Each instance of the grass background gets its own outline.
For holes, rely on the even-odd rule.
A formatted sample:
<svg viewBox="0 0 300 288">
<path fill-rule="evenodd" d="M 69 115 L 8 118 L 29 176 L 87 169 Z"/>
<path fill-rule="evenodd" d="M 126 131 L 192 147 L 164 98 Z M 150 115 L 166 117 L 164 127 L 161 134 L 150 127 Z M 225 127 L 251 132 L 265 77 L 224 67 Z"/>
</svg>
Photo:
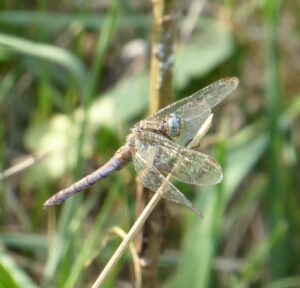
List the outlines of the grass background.
<svg viewBox="0 0 300 288">
<path fill-rule="evenodd" d="M 151 38 L 151 3 L 135 1 L 70 1 L 56 2 L 38 0 L 34 1 L 2 1 L 0 5 L 0 167 L 3 172 L 28 156 L 49 151 L 49 156 L 32 167 L 0 181 L 0 287 L 90 287 L 119 242 L 119 238 L 108 233 L 111 227 L 118 226 L 127 231 L 135 218 L 135 172 L 131 166 L 69 200 L 57 209 L 42 210 L 42 204 L 48 197 L 107 161 L 124 141 L 131 126 L 146 115 L 149 98 L 149 50 Z M 240 79 L 239 90 L 214 109 L 214 125 L 202 145 L 203 151 L 217 158 L 224 170 L 224 181 L 216 187 L 195 187 L 178 183 L 179 187 L 205 215 L 203 222 L 186 209 L 169 205 L 173 216 L 165 236 L 165 249 L 161 256 L 158 277 L 162 287 L 300 287 L 300 249 L 299 168 L 300 58 L 300 4 L 295 1 L 243 1 L 177 1 L 180 15 L 174 74 L 174 90 L 177 100 L 224 76 L 237 75 Z M 104 287 L 121 287 L 132 280 L 132 258 L 129 253 L 122 258 Z"/>
</svg>

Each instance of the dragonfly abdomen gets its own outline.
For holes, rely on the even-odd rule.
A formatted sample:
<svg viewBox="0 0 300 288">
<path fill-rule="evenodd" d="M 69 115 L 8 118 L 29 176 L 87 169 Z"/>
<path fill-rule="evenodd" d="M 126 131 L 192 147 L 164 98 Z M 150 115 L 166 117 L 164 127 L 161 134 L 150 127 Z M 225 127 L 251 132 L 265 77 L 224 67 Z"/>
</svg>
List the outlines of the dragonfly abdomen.
<svg viewBox="0 0 300 288">
<path fill-rule="evenodd" d="M 108 162 L 99 168 L 95 171 L 83 178 L 79 180 L 70 186 L 60 191 L 54 195 L 45 202 L 43 206 L 45 208 L 56 205 L 60 204 L 73 195 L 89 187 L 95 183 L 109 176 L 115 172 L 123 168 L 131 159 L 131 153 L 130 149 L 128 145 L 122 146 Z"/>
</svg>

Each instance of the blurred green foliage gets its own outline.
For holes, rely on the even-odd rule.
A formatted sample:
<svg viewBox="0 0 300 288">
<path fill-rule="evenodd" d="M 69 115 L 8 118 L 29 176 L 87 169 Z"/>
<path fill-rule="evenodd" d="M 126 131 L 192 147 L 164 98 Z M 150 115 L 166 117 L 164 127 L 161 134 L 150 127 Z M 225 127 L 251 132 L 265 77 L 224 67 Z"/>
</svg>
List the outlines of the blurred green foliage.
<svg viewBox="0 0 300 288">
<path fill-rule="evenodd" d="M 54 2 L 46 1 L 16 2 L 2 1 L 0 16 L 1 29 L 0 38 L 0 165 L 2 172 L 22 160 L 24 155 L 49 152 L 49 156 L 25 171 L 0 181 L 0 287 L 90 287 L 116 247 L 115 243 L 103 242 L 110 227 L 116 225 L 127 231 L 135 218 L 134 209 L 135 172 L 129 167 L 93 187 L 89 191 L 73 197 L 56 210 L 42 211 L 42 204 L 49 196 L 106 162 L 124 141 L 130 127 L 146 115 L 149 92 L 149 45 L 151 30 L 151 5 L 135 1 L 113 2 L 72 1 Z M 177 5 L 182 14 L 178 26 L 178 41 L 175 58 L 174 85 L 176 96 L 183 97 L 224 76 L 237 75 L 240 79 L 240 89 L 216 108 L 212 133 L 204 139 L 202 149 L 218 159 L 224 169 L 224 181 L 216 187 L 195 187 L 179 184 L 180 188 L 205 215 L 203 222 L 184 208 L 170 206 L 176 213 L 166 235 L 166 249 L 161 258 L 159 277 L 161 285 L 172 287 L 300 287 L 300 273 L 299 144 L 300 85 L 298 79 L 300 69 L 299 54 L 300 43 L 299 26 L 299 4 L 295 1 L 245 1 L 208 1 L 201 10 L 202 1 L 183 1 Z M 131 264 L 131 258 L 125 254 L 104 287 L 115 287 L 120 280 L 130 281 L 127 272 Z"/>
</svg>

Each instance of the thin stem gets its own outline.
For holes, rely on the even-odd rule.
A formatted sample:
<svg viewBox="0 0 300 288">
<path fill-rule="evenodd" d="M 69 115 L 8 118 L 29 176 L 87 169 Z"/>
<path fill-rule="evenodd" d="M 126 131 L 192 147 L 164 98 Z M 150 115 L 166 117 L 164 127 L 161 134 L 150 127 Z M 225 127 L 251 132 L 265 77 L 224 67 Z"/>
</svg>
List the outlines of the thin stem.
<svg viewBox="0 0 300 288">
<path fill-rule="evenodd" d="M 160 189 L 156 192 L 147 205 L 131 228 L 126 237 L 122 242 L 101 273 L 91 288 L 95 288 L 100 287 L 100 286 L 103 282 L 107 276 L 110 271 L 124 253 L 127 248 L 127 247 L 137 233 L 141 228 L 162 197 L 163 195 L 163 189 L 161 189 L 165 186 L 163 184 Z"/>
<path fill-rule="evenodd" d="M 150 73 L 150 100 L 149 113 L 153 114 L 163 107 L 173 102 L 173 67 L 175 59 L 176 26 L 179 15 L 176 8 L 176 0 L 154 0 L 152 3 L 152 23 Z M 140 256 L 148 264 L 141 266 L 142 276 L 142 284 L 143 288 L 153 288 L 158 287 L 157 269 L 164 241 L 164 232 L 166 228 L 166 224 L 169 220 L 170 216 L 168 210 L 164 202 L 162 202 L 157 207 L 154 212 L 145 224 L 139 236 L 140 241 L 138 241 L 136 246 Z M 148 188 L 140 189 L 137 185 L 136 192 L 136 200 L 137 214 L 138 216 L 150 200 Z"/>
</svg>

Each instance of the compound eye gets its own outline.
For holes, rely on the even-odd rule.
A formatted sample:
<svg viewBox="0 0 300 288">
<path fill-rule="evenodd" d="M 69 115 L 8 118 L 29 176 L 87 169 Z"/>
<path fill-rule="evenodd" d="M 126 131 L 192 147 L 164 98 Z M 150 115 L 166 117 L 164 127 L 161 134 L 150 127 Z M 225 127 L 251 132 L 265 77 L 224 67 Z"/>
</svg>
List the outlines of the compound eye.
<svg viewBox="0 0 300 288">
<path fill-rule="evenodd" d="M 167 123 L 168 127 L 167 128 L 167 132 L 170 137 L 178 136 L 180 133 L 180 121 L 179 117 L 177 117 L 175 113 L 171 113 L 168 118 Z"/>
</svg>

